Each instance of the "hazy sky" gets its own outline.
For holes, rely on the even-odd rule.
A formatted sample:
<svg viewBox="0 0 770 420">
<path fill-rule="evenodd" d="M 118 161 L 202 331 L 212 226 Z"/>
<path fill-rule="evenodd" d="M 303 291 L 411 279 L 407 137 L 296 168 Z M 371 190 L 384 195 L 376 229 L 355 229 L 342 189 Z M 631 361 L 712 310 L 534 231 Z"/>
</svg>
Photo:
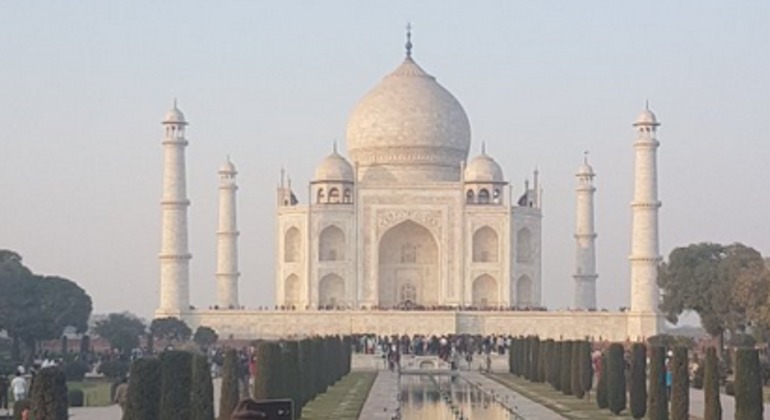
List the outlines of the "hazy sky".
<svg viewBox="0 0 770 420">
<path fill-rule="evenodd" d="M 18 251 L 34 272 L 63 275 L 78 282 L 94 298 L 95 312 L 129 310 L 148 317 L 157 306 L 162 147 L 160 121 L 176 96 L 189 121 L 188 186 L 190 200 L 192 303 L 205 307 L 215 302 L 215 245 L 218 169 L 228 153 L 238 167 L 242 303 L 251 306 L 273 304 L 275 188 L 281 164 L 287 168 L 304 203 L 307 180 L 336 138 L 343 151 L 347 115 L 361 97 L 403 59 L 404 23 L 413 22 L 414 59 L 462 102 L 471 122 L 473 156 L 483 139 L 519 195 L 524 181 L 538 165 L 544 182 L 543 263 L 545 304 L 555 309 L 573 303 L 574 174 L 586 149 L 597 172 L 598 290 L 599 306 L 614 308 L 627 304 L 629 289 L 630 200 L 632 195 L 633 121 L 647 99 L 662 122 L 659 150 L 662 252 L 697 241 L 742 242 L 770 255 L 770 136 L 764 123 L 770 121 L 770 1 L 537 1 L 525 2 L 379 1 L 316 2 L 106 1 L 0 1 L 0 247 Z"/>
</svg>

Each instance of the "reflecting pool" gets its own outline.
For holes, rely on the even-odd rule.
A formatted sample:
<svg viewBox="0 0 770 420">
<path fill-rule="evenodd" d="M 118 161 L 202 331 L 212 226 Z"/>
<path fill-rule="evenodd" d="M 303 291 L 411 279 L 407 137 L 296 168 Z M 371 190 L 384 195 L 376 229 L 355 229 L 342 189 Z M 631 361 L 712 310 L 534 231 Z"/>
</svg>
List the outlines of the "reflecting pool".
<svg viewBox="0 0 770 420">
<path fill-rule="evenodd" d="M 460 377 L 453 378 L 447 375 L 401 375 L 401 410 L 402 420 L 450 420 L 454 419 L 477 420 L 514 420 L 513 415 L 490 396 L 472 385 L 464 379 Z"/>
</svg>

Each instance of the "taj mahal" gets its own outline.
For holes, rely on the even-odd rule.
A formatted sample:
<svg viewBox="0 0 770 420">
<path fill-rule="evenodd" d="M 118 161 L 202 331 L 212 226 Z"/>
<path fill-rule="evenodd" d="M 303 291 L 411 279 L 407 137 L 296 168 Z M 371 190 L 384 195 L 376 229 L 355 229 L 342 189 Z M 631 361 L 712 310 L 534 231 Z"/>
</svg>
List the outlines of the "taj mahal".
<svg viewBox="0 0 770 420">
<path fill-rule="evenodd" d="M 405 58 L 355 105 L 348 121 L 344 154 L 336 148 L 320 161 L 309 184 L 296 190 L 282 170 L 276 196 L 275 274 L 275 310 L 245 310 L 238 297 L 237 170 L 229 158 L 220 169 L 219 226 L 217 233 L 217 305 L 208 309 L 191 308 L 187 224 L 188 201 L 185 168 L 186 131 L 188 123 L 176 103 L 163 120 L 164 163 L 160 265 L 160 304 L 155 317 L 176 316 L 193 326 L 207 325 L 224 337 L 246 338 L 317 334 L 375 333 L 380 334 L 440 334 L 457 333 L 518 335 L 535 334 L 547 338 L 642 339 L 662 332 L 663 319 L 658 310 L 657 267 L 659 262 L 657 177 L 658 119 L 652 111 L 644 109 L 634 123 L 635 174 L 630 257 L 631 298 L 628 312 L 597 311 L 594 212 L 594 172 L 586 159 L 576 171 L 576 216 L 573 311 L 549 311 L 542 307 L 542 253 L 543 193 L 537 170 L 523 188 L 513 186 L 482 143 L 476 156 L 471 157 L 471 127 L 462 103 L 414 60 L 411 35 L 408 31 Z"/>
</svg>

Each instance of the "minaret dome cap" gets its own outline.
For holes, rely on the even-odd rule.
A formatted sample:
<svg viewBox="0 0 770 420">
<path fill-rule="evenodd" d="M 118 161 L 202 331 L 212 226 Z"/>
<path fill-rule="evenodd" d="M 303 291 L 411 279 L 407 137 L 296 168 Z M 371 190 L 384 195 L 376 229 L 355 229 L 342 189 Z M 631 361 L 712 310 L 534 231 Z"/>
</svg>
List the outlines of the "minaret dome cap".
<svg viewBox="0 0 770 420">
<path fill-rule="evenodd" d="M 218 172 L 221 173 L 232 174 L 236 174 L 237 172 L 235 166 L 230 160 L 229 157 L 222 165 L 219 170 Z"/>
<path fill-rule="evenodd" d="M 331 181 L 354 182 L 355 178 L 354 170 L 351 164 L 335 150 L 331 154 L 326 157 L 318 166 L 315 171 L 314 181 Z"/>
<path fill-rule="evenodd" d="M 176 101 L 174 101 L 174 105 L 165 115 L 163 120 L 163 124 L 172 124 L 187 125 L 184 115 L 181 110 L 179 110 L 176 104 Z"/>
<path fill-rule="evenodd" d="M 648 108 L 646 108 L 639 114 L 636 120 L 633 125 L 636 126 L 646 125 L 647 126 L 659 126 L 660 124 L 657 119 L 655 114 Z"/>
<path fill-rule="evenodd" d="M 501 183 L 505 182 L 502 169 L 499 165 L 493 158 L 482 152 L 481 154 L 470 161 L 465 169 L 465 182 L 482 182 Z"/>
</svg>

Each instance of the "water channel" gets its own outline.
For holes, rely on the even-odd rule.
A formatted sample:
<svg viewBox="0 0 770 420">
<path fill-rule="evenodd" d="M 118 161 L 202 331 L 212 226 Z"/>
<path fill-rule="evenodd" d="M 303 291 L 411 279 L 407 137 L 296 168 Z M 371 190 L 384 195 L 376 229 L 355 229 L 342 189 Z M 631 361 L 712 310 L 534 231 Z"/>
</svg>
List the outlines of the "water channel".
<svg viewBox="0 0 770 420">
<path fill-rule="evenodd" d="M 401 420 L 452 420 L 456 419 L 471 420 L 518 420 L 519 418 L 512 414 L 489 395 L 471 384 L 461 377 L 453 377 L 446 375 L 402 375 L 400 384 L 401 394 Z"/>
</svg>

